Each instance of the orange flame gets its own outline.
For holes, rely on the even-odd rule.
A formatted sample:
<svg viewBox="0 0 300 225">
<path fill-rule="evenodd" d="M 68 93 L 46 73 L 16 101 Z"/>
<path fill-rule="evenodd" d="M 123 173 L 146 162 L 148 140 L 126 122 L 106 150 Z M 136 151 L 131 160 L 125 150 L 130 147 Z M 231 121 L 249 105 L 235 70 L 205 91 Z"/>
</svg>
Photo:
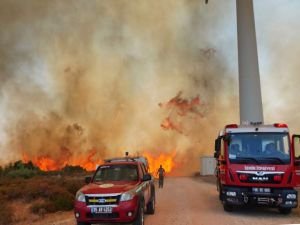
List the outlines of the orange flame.
<svg viewBox="0 0 300 225">
<path fill-rule="evenodd" d="M 41 170 L 45 171 L 56 170 L 60 169 L 59 166 L 56 161 L 48 157 L 41 156 L 43 157 L 38 157 L 38 159 L 33 163 L 41 169 Z"/>
<path fill-rule="evenodd" d="M 79 165 L 84 168 L 88 171 L 92 171 L 96 169 L 97 165 L 103 163 L 103 160 L 95 160 L 94 158 L 97 152 L 97 150 L 96 149 L 92 149 L 88 154 L 88 156 L 86 157 L 79 157 L 71 162 L 71 165 Z"/>
<path fill-rule="evenodd" d="M 67 165 L 76 166 L 80 166 L 88 171 L 92 171 L 96 169 L 97 165 L 103 164 L 103 160 L 97 158 L 97 150 L 92 148 L 88 153 L 84 154 L 76 155 L 78 156 L 70 155 L 65 158 L 61 156 L 61 160 L 48 155 L 44 155 L 31 157 L 23 152 L 23 162 L 27 162 L 31 161 L 43 171 L 52 171 L 59 170 L 63 168 Z M 165 153 L 155 154 L 148 152 L 144 152 L 143 155 L 148 159 L 149 167 L 149 172 L 156 176 L 156 173 L 161 164 L 167 173 L 170 174 L 176 166 L 174 160 L 177 151 L 173 151 L 169 153 Z"/>
<path fill-rule="evenodd" d="M 161 153 L 158 155 L 156 155 L 156 156 L 148 152 L 144 152 L 143 154 L 148 160 L 150 173 L 152 173 L 155 177 L 157 172 L 157 171 L 161 164 L 164 169 L 165 169 L 166 173 L 171 173 L 174 168 L 175 168 L 175 164 L 174 159 L 176 155 L 176 151 L 174 151 L 170 153 Z"/>
<path fill-rule="evenodd" d="M 31 161 L 42 170 L 45 171 L 52 171 L 59 170 L 66 166 L 67 165 L 76 166 L 80 166 L 88 171 L 92 171 L 96 169 L 97 165 L 101 164 L 103 161 L 95 157 L 96 153 L 97 153 L 96 149 L 93 149 L 88 152 L 87 156 L 81 155 L 76 156 L 78 157 L 71 156 L 66 159 L 61 159 L 57 160 L 47 155 L 39 156 L 35 157 L 31 157 L 24 153 L 23 153 L 22 157 L 23 157 L 22 161 L 26 163 L 27 162 Z"/>
</svg>

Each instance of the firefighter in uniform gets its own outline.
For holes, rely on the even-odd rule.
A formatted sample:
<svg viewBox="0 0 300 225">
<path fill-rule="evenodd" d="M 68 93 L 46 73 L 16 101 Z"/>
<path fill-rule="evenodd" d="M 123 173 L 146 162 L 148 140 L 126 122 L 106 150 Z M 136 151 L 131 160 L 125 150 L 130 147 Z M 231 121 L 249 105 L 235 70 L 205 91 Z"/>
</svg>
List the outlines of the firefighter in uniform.
<svg viewBox="0 0 300 225">
<path fill-rule="evenodd" d="M 164 179 L 165 173 L 165 171 L 163 167 L 162 166 L 161 164 L 157 172 L 157 174 L 159 177 L 159 188 L 163 188 Z"/>
</svg>

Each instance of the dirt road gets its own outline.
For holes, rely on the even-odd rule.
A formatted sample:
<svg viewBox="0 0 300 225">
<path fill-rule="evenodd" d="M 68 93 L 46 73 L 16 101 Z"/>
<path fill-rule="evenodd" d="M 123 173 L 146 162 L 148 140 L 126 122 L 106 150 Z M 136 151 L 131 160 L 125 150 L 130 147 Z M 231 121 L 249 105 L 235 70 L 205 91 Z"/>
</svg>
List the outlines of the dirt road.
<svg viewBox="0 0 300 225">
<path fill-rule="evenodd" d="M 145 225 L 212 225 L 216 224 L 221 225 L 255 225 L 259 224 L 264 225 L 295 224 L 300 224 L 300 208 L 295 209 L 290 215 L 280 215 L 276 209 L 255 208 L 248 210 L 242 209 L 229 213 L 223 211 L 222 205 L 219 202 L 214 183 L 204 178 L 191 178 L 186 177 L 182 178 L 170 178 L 166 179 L 164 189 L 156 189 L 157 202 L 155 215 L 147 215 L 145 221 Z M 59 220 L 42 223 L 46 225 L 74 225 L 75 223 L 72 212 L 64 214 L 64 218 L 59 222 Z"/>
<path fill-rule="evenodd" d="M 293 213 L 287 216 L 279 214 L 276 209 L 255 208 L 250 210 L 240 210 L 230 213 L 224 212 L 223 208 L 219 201 L 214 183 L 205 181 L 200 178 L 171 178 L 166 180 L 164 189 L 157 189 L 157 203 L 156 214 L 153 216 L 147 216 L 146 221 L 146 225 L 211 225 L 215 224 L 224 225 L 232 225 L 271 224 L 291 224 L 296 223 L 300 224 L 300 208 L 296 209 Z"/>
</svg>

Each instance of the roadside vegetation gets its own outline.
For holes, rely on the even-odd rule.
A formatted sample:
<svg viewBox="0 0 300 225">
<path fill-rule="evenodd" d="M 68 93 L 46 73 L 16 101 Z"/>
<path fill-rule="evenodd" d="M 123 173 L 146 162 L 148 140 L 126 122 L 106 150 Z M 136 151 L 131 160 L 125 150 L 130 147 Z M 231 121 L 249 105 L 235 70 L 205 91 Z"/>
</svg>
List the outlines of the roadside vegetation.
<svg viewBox="0 0 300 225">
<path fill-rule="evenodd" d="M 56 171 L 46 172 L 42 171 L 31 162 L 25 163 L 18 161 L 3 168 L 0 166 L 0 225 L 7 225 L 14 224 L 16 221 L 12 204 L 17 201 L 30 205 L 29 209 L 30 213 L 42 216 L 47 213 L 52 213 L 60 211 L 68 211 L 73 209 L 73 202 L 77 190 L 84 185 L 84 177 L 88 174 L 84 169 L 79 166 L 67 166 L 60 171 Z"/>
</svg>

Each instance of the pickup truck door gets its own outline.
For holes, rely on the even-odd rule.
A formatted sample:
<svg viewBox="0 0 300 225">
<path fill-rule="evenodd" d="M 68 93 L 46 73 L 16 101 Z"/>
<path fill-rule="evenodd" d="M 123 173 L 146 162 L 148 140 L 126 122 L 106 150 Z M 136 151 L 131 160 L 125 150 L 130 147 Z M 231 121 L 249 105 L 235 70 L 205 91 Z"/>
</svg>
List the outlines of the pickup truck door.
<svg viewBox="0 0 300 225">
<path fill-rule="evenodd" d="M 146 184 L 146 192 L 147 200 L 145 201 L 149 202 L 151 195 L 151 189 L 150 191 L 151 188 L 150 181 L 147 181 Z"/>
<path fill-rule="evenodd" d="M 149 201 L 151 192 L 150 187 L 151 189 L 150 181 L 143 181 L 142 184 L 143 188 L 143 192 L 145 200 L 145 204 L 146 203 Z M 142 179 L 143 177 L 146 173 L 146 171 L 143 165 L 142 165 L 140 169 L 141 169 Z"/>
<path fill-rule="evenodd" d="M 148 203 L 151 197 L 151 181 L 146 181 L 145 184 L 145 199 L 146 197 L 145 201 Z"/>
<path fill-rule="evenodd" d="M 295 177 L 296 187 L 299 188 L 300 188 L 300 135 L 293 135 L 292 138 L 292 148 L 294 149 L 295 159 L 294 163 L 295 171 Z"/>
</svg>

